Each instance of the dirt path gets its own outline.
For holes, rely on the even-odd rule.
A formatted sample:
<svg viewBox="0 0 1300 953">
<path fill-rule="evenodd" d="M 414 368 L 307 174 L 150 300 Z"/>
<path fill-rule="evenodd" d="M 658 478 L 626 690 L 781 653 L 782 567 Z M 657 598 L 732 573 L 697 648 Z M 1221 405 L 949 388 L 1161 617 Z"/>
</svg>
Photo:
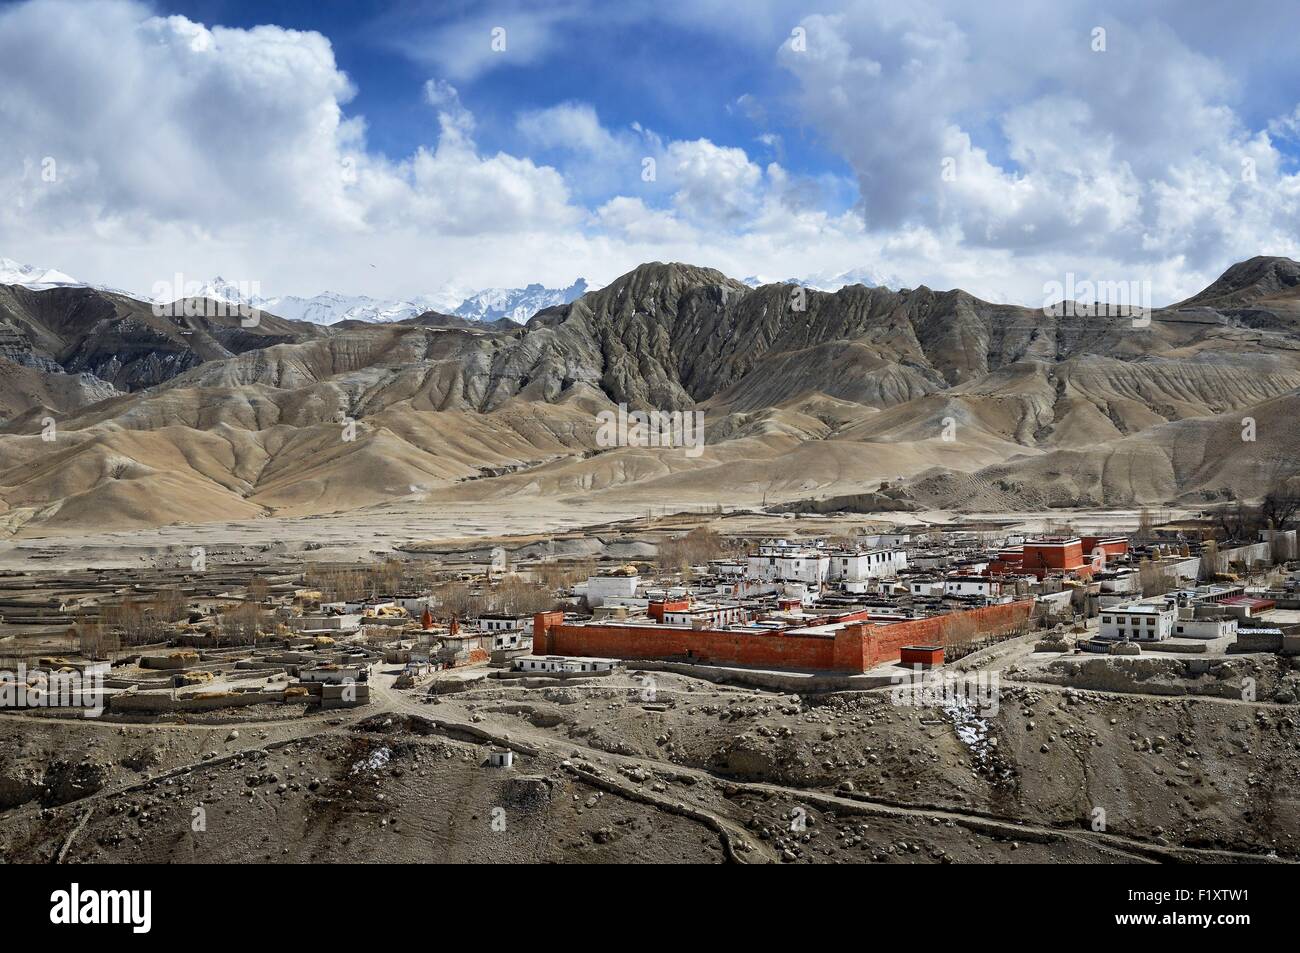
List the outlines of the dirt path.
<svg viewBox="0 0 1300 953">
<path fill-rule="evenodd" d="M 531 747 L 568 761 L 573 750 L 580 750 L 588 761 L 643 768 L 670 776 L 690 776 L 698 782 L 707 782 L 706 791 L 718 784 L 757 794 L 775 794 L 838 813 L 862 814 L 896 819 L 949 820 L 968 829 L 1011 840 L 1070 841 L 1094 848 L 1101 847 L 1120 858 L 1148 863 L 1201 861 L 1206 862 L 1286 862 L 1256 854 L 1208 848 L 1164 847 L 1115 833 L 1086 832 L 1007 820 L 972 812 L 934 806 L 909 806 L 858 795 L 847 797 L 765 782 L 742 782 L 716 776 L 707 771 L 641 756 L 627 756 L 592 748 L 571 739 L 559 739 L 545 731 L 524 725 L 495 733 L 498 744 L 517 747 L 522 736 Z M 434 724 L 442 730 L 471 730 L 475 735 L 494 734 L 481 724 L 440 712 L 435 720 L 422 705 L 385 687 L 381 691 L 396 709 Z M 739 844 L 748 844 L 768 859 L 775 859 L 761 842 L 756 845 L 743 828 L 696 803 L 691 809 L 711 820 L 710 826 L 730 830 L 737 838 L 737 856 L 744 856 Z M 610 778 L 608 774 L 592 768 L 596 777 Z M 656 804 L 642 797 L 635 798 L 645 803 Z M 619 780 L 619 787 L 629 787 Z"/>
</svg>

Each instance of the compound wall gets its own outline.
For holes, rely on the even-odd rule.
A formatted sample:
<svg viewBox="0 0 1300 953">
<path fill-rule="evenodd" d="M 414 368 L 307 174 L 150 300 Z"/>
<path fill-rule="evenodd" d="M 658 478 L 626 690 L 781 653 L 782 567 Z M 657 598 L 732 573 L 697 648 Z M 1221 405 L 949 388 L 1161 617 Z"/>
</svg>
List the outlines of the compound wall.
<svg viewBox="0 0 1300 953">
<path fill-rule="evenodd" d="M 897 661 L 904 644 L 944 644 L 949 619 L 969 617 L 973 633 L 983 635 L 1027 620 L 1033 602 L 1026 601 L 963 611 L 927 619 L 881 625 L 866 623 L 843 626 L 834 636 L 704 629 L 700 630 L 654 625 L 585 624 L 565 625 L 559 612 L 538 613 L 534 620 L 534 654 L 640 659 L 671 659 L 772 668 L 855 672 L 862 673 L 884 662 Z"/>
</svg>

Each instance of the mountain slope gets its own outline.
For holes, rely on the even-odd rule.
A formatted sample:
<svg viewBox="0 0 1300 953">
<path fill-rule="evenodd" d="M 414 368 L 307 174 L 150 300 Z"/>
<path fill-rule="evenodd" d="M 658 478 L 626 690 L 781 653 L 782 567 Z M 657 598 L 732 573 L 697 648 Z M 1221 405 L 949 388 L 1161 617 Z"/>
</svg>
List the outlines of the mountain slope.
<svg viewBox="0 0 1300 953">
<path fill-rule="evenodd" d="M 90 523 L 131 528 L 175 520 L 324 513 L 404 498 L 440 503 L 471 499 L 634 499 L 657 503 L 770 502 L 878 491 L 883 483 L 904 503 L 952 508 L 1126 505 L 1261 495 L 1265 473 L 1296 472 L 1295 419 L 1300 358 L 1294 306 L 1300 265 L 1284 259 L 1255 259 L 1232 267 L 1204 293 L 1138 322 L 1123 318 L 1066 316 L 982 301 L 961 291 L 848 286 L 832 293 L 788 285 L 749 286 L 710 269 L 675 263 L 644 264 L 595 292 L 540 310 L 522 328 L 506 317 L 489 323 L 434 311 L 384 324 L 350 319 L 327 328 L 265 314 L 248 329 L 235 317 L 159 317 L 143 302 L 88 288 L 0 288 L 0 520 L 11 533 L 76 532 Z M 693 450 L 603 445 L 598 414 L 619 407 L 703 414 L 707 441 Z M 1255 418 L 1260 438 L 1242 442 L 1242 419 Z M 40 437 L 48 416 L 57 417 L 57 439 Z"/>
</svg>

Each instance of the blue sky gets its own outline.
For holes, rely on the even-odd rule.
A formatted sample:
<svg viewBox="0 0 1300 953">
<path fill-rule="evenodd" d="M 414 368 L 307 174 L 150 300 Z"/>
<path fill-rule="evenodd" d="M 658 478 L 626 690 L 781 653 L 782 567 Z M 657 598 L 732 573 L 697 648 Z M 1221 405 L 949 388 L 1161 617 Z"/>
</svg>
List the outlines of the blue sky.
<svg viewBox="0 0 1300 953">
<path fill-rule="evenodd" d="M 624 2 L 234 2 L 230 0 L 0 0 L 0 255 L 137 291 L 175 273 L 258 282 L 266 294 L 339 291 L 389 297 L 530 283 L 605 282 L 645 260 L 687 260 L 735 275 L 965 288 L 988 299 L 1037 304 L 1046 286 L 1066 280 L 1149 281 L 1157 304 L 1193 294 L 1233 262 L 1257 254 L 1300 254 L 1300 9 L 1282 2 L 976 3 L 963 0 L 784 2 Z M 492 48 L 495 27 L 504 29 L 505 50 Z"/>
<path fill-rule="evenodd" d="M 797 123 L 783 100 L 792 82 L 771 67 L 770 55 L 788 39 L 790 20 L 742 37 L 730 37 L 687 20 L 630 16 L 615 22 L 576 13 L 553 31 L 540 55 L 526 37 L 512 50 L 509 31 L 505 56 L 486 59 L 493 66 L 469 80 L 453 77 L 463 103 L 477 116 L 482 148 L 510 151 L 518 146 L 512 123 L 517 112 L 568 102 L 587 102 L 608 125 L 642 124 L 671 139 L 707 137 L 715 143 L 741 147 L 803 174 L 853 177 L 850 165 Z M 338 64 L 353 80 L 358 90 L 347 111 L 367 117 L 371 147 L 397 159 L 428 141 L 434 124 L 422 88 L 431 71 L 438 72 L 437 46 L 486 44 L 481 12 L 492 5 L 468 3 L 333 3 L 275 2 L 241 3 L 225 0 L 165 4 L 160 8 L 202 22 L 249 28 L 264 23 L 320 32 L 331 39 Z M 744 95 L 764 104 L 763 120 L 748 114 L 739 102 Z M 781 133 L 780 145 L 763 145 L 758 137 L 771 132 Z M 504 4 L 496 20 L 510 31 L 510 7 Z"/>
</svg>

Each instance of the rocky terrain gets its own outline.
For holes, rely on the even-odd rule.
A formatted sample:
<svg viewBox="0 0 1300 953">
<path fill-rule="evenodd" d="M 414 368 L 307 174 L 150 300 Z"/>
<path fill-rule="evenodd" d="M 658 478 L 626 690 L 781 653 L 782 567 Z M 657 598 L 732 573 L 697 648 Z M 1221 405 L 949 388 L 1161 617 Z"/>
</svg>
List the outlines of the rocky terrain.
<svg viewBox="0 0 1300 953">
<path fill-rule="evenodd" d="M 721 487 L 732 502 L 771 503 L 883 494 L 881 509 L 1015 509 L 1209 502 L 1261 496 L 1277 479 L 1294 478 L 1298 433 L 1293 426 L 1300 376 L 1300 265 L 1287 259 L 1259 258 L 1233 266 L 1205 292 L 1139 320 L 991 304 L 959 291 L 849 286 L 831 293 L 789 285 L 750 286 L 709 269 L 654 262 L 565 304 L 543 309 L 522 328 L 507 320 L 487 324 L 434 313 L 383 325 L 347 321 L 327 327 L 266 316 L 244 328 L 238 318 L 159 317 L 143 302 L 89 288 L 0 288 L 0 525 L 8 535 L 66 534 L 95 528 L 132 529 L 172 523 L 336 512 L 401 499 L 437 504 L 524 497 L 536 500 L 715 503 Z M 702 412 L 708 437 L 703 452 L 599 444 L 597 414 L 617 407 Z"/>
<path fill-rule="evenodd" d="M 835 863 L 1295 861 L 1300 855 L 1300 816 L 1294 794 L 1298 761 L 1294 706 L 1204 698 L 1139 698 L 1037 684 L 1003 683 L 996 711 L 897 703 L 890 689 L 804 696 L 734 688 L 658 671 L 648 700 L 645 677 L 632 672 L 601 679 L 488 683 L 431 701 L 421 690 L 397 691 L 381 675 L 372 706 L 275 724 L 255 719 L 232 726 L 112 724 L 1 717 L 0 851 L 7 859 L 50 862 L 347 861 Z M 514 749 L 513 768 L 486 766 L 493 745 Z"/>
</svg>

